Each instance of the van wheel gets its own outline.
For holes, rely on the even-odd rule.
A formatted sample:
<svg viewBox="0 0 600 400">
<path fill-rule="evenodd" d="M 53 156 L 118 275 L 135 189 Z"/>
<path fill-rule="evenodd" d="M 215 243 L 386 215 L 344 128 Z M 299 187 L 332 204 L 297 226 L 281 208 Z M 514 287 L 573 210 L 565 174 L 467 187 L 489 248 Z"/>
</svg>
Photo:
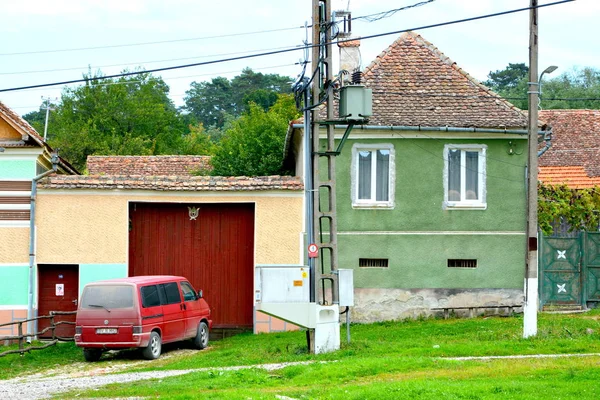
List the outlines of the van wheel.
<svg viewBox="0 0 600 400">
<path fill-rule="evenodd" d="M 95 362 L 99 360 L 102 354 L 102 350 L 101 349 L 91 348 L 84 348 L 83 351 L 84 359 L 89 362 Z"/>
<path fill-rule="evenodd" d="M 206 323 L 202 321 L 198 326 L 197 332 L 197 336 L 195 337 L 194 342 L 195 346 L 199 349 L 203 349 L 207 347 L 209 339 L 209 331 L 208 327 Z"/>
<path fill-rule="evenodd" d="M 143 348 L 142 354 L 145 359 L 151 360 L 156 359 L 160 356 L 161 352 L 161 338 L 158 333 L 153 331 L 150 335 L 149 343 L 147 347 Z"/>
</svg>

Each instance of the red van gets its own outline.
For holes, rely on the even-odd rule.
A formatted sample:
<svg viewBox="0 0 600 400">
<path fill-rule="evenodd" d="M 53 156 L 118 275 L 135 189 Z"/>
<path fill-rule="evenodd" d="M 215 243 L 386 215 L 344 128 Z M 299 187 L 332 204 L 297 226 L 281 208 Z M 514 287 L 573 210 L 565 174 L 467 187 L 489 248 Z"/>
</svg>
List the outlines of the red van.
<svg viewBox="0 0 600 400">
<path fill-rule="evenodd" d="M 160 356 L 162 344 L 189 339 L 193 339 L 196 347 L 203 350 L 208 344 L 209 330 L 212 326 L 209 306 L 202 297 L 202 290 L 196 292 L 186 278 L 177 276 L 138 276 L 125 278 L 100 281 L 87 284 L 83 289 L 76 316 L 75 342 L 77 346 L 82 347 L 85 361 L 97 361 L 105 350 L 132 348 L 141 348 L 145 359 L 155 359 Z"/>
</svg>

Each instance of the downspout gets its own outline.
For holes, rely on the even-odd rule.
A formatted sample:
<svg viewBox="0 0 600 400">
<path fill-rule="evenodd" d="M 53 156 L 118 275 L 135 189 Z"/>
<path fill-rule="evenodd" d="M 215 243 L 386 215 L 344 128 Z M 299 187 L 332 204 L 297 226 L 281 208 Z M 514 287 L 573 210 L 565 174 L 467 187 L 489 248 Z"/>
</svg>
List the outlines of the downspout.
<svg viewBox="0 0 600 400">
<path fill-rule="evenodd" d="M 542 156 L 551 146 L 552 134 L 552 128 L 548 129 L 550 130 L 544 132 L 543 139 L 545 142 L 545 146 L 541 149 L 539 150 L 537 154 L 538 158 Z"/>
<path fill-rule="evenodd" d="M 35 259 L 35 215 L 36 205 L 37 181 L 53 173 L 57 172 L 59 161 L 58 153 L 54 152 L 51 157 L 52 169 L 36 176 L 32 180 L 30 211 L 30 232 L 29 255 L 29 273 L 28 298 L 27 319 L 30 320 L 33 318 L 34 275 Z M 33 321 L 28 321 L 27 326 L 27 335 L 33 335 L 34 331 L 34 326 Z M 28 336 L 27 341 L 29 344 L 32 340 L 32 336 Z"/>
</svg>

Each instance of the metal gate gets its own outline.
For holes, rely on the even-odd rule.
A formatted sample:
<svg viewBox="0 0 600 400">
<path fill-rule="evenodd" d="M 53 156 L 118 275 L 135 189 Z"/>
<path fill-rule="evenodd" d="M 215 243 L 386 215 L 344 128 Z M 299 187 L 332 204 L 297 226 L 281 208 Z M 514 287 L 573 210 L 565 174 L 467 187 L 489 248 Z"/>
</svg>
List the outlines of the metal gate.
<svg viewBox="0 0 600 400">
<path fill-rule="evenodd" d="M 600 302 L 600 233 L 581 232 L 575 237 L 542 237 L 539 255 L 540 280 L 540 307 L 558 306 L 581 307 L 587 306 L 588 302 Z"/>
</svg>

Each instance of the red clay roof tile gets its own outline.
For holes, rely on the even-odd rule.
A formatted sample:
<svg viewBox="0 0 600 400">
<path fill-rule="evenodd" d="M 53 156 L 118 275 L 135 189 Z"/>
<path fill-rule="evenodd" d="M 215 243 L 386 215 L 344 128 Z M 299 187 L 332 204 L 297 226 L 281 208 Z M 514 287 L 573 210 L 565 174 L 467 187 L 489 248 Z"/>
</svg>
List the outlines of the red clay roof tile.
<svg viewBox="0 0 600 400">
<path fill-rule="evenodd" d="M 256 191 L 279 190 L 303 191 L 303 184 L 301 178 L 288 176 L 235 177 L 191 176 L 117 176 L 113 175 L 77 176 L 51 175 L 39 181 L 38 187 L 45 189 L 115 189 L 138 190 L 169 191 Z"/>
<path fill-rule="evenodd" d="M 527 118 L 523 112 L 480 83 L 469 75 L 433 45 L 414 32 L 407 32 L 402 35 L 376 58 L 364 71 L 364 84 L 373 89 L 373 115 L 369 121 L 369 125 L 440 126 L 492 128 L 523 128 L 527 126 Z"/>
<path fill-rule="evenodd" d="M 209 165 L 210 156 L 88 156 L 87 163 L 88 173 L 91 175 L 132 175 L 155 176 L 189 176 L 198 171 L 209 171 L 213 168 Z"/>
</svg>

